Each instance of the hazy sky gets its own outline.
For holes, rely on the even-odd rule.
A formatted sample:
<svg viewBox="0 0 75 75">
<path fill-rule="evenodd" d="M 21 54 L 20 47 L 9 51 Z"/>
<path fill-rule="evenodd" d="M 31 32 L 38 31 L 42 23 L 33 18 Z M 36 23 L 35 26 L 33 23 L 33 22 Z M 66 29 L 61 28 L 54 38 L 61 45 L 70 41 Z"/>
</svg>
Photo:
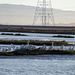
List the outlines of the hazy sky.
<svg viewBox="0 0 75 75">
<path fill-rule="evenodd" d="M 53 9 L 54 8 L 66 10 L 71 10 L 75 11 L 75 0 L 51 0 L 52 2 Z M 0 4 L 15 4 L 28 5 L 32 5 L 30 6 L 36 5 L 38 0 L 0 0 Z"/>
</svg>

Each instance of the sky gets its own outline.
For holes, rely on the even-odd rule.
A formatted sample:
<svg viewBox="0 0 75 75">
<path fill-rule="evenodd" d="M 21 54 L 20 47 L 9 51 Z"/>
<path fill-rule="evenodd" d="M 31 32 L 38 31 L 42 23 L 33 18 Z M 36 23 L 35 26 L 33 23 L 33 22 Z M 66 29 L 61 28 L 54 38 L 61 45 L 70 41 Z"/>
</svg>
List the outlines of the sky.
<svg viewBox="0 0 75 75">
<path fill-rule="evenodd" d="M 52 4 L 52 7 L 57 9 L 66 10 L 70 10 L 75 11 L 75 0 L 51 0 Z M 36 6 L 37 5 L 37 1 L 39 0 L 0 0 L 0 4 L 12 4 L 25 5 Z"/>
</svg>

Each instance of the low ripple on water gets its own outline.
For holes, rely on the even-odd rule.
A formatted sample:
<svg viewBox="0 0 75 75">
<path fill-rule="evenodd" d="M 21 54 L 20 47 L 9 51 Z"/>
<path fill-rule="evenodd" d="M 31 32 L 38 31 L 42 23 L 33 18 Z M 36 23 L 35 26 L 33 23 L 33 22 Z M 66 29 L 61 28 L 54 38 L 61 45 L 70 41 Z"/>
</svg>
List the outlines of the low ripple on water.
<svg viewBox="0 0 75 75">
<path fill-rule="evenodd" d="M 0 59 L 0 75 L 75 75 L 75 57 L 74 59 L 75 55 L 39 55 L 37 56 L 1 56 Z"/>
<path fill-rule="evenodd" d="M 75 37 L 75 35 L 65 34 L 49 34 L 35 33 L 21 33 L 19 34 L 24 34 L 29 36 L 20 36 L 6 35 L 1 35 L 1 33 L 10 33 L 17 34 L 18 32 L 13 33 L 15 32 L 0 32 L 0 39 L 13 40 L 34 40 L 47 41 L 63 41 L 64 40 L 68 42 L 69 43 L 75 43 L 74 39 L 75 41 L 75 38 L 63 38 L 61 37 L 62 38 L 56 37 L 51 37 L 54 36 L 59 35 L 70 36 L 74 36 Z M 32 37 L 32 38 L 31 39 L 31 37 Z"/>
</svg>

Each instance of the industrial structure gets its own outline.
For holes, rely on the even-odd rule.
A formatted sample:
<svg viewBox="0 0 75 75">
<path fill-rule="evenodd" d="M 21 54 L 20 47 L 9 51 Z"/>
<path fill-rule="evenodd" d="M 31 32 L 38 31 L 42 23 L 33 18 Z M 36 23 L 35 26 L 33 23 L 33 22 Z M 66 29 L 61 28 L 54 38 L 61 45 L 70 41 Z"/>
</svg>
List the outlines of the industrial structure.
<svg viewBox="0 0 75 75">
<path fill-rule="evenodd" d="M 34 26 L 39 24 L 40 22 L 40 25 L 45 26 L 55 25 L 53 13 L 52 5 L 51 4 L 51 0 L 38 0 L 38 1 L 35 13 L 33 21 L 33 24 Z"/>
</svg>

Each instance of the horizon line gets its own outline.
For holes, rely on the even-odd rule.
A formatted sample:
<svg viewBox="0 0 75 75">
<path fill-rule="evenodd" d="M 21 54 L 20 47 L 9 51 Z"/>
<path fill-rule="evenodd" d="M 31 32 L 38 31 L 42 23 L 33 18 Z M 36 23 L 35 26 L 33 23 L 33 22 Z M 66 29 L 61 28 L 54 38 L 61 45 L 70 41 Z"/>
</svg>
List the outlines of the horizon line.
<svg viewBox="0 0 75 75">
<path fill-rule="evenodd" d="M 9 3 L 0 3 L 0 5 L 13 5 L 22 6 L 26 6 L 35 7 L 37 6 L 27 5 L 21 4 Z M 75 10 L 64 9 L 52 8 L 55 9 L 65 11 L 75 11 Z"/>
</svg>

